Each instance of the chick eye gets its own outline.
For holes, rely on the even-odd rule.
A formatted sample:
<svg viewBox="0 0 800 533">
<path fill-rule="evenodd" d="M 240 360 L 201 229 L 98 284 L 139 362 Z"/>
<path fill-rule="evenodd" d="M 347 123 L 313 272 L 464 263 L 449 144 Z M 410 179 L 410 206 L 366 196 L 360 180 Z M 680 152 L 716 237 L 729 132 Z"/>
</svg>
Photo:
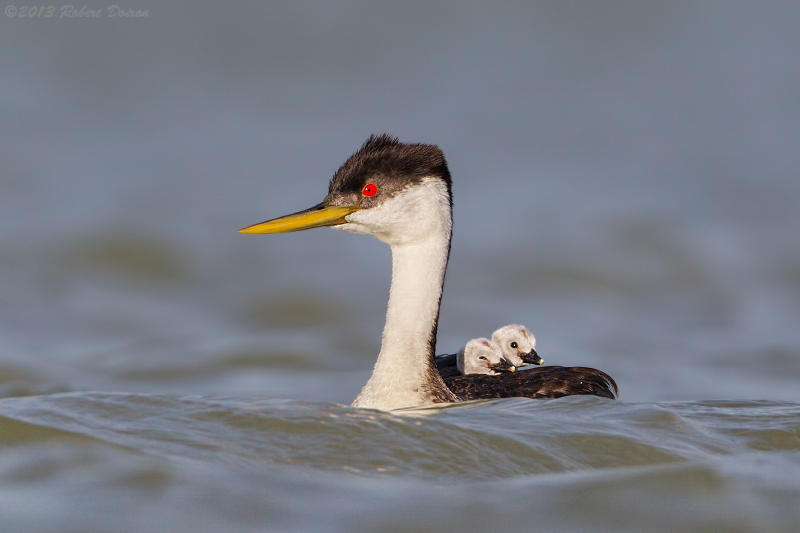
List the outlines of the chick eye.
<svg viewBox="0 0 800 533">
<path fill-rule="evenodd" d="M 370 197 L 375 195 L 378 191 L 378 189 L 376 185 L 372 183 L 367 183 L 362 190 L 362 195 Z"/>
<path fill-rule="evenodd" d="M 517 342 L 512 342 L 511 341 L 510 346 L 513 348 L 517 348 Z"/>
</svg>

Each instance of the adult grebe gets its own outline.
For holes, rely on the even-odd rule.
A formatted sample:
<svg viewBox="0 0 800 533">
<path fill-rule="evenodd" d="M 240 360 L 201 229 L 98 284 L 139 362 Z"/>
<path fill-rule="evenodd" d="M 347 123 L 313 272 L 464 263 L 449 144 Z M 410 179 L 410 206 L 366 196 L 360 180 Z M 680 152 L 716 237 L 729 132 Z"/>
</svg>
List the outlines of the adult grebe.
<svg viewBox="0 0 800 533">
<path fill-rule="evenodd" d="M 453 377 L 455 390 L 448 388 L 437 370 L 434 360 L 438 316 L 452 233 L 451 178 L 442 151 L 434 145 L 400 143 L 397 139 L 385 134 L 371 137 L 337 171 L 330 182 L 328 195 L 322 203 L 303 211 L 244 228 L 242 233 L 283 233 L 325 226 L 355 233 L 369 233 L 392 247 L 392 280 L 381 349 L 370 378 L 352 405 L 385 410 L 486 397 L 524 396 L 539 397 L 547 387 L 546 381 L 533 378 L 534 371 L 525 372 L 533 380 L 529 385 L 526 380 L 503 381 L 508 376 L 519 376 L 515 372 L 495 376 L 473 375 Z M 550 372 L 547 378 L 559 386 L 553 395 L 586 394 L 614 397 L 610 387 L 617 388 L 606 374 L 592 369 L 581 369 L 596 377 L 588 389 L 574 370 L 560 367 L 546 367 Z M 497 380 L 491 386 L 481 379 Z M 475 390 L 467 382 L 475 379 Z"/>
</svg>

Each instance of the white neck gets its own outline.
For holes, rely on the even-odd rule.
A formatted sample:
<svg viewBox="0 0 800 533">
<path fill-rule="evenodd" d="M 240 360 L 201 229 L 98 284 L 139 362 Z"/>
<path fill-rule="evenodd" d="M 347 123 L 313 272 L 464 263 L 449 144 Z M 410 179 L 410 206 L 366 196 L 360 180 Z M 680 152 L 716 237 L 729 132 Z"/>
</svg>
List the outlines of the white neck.
<svg viewBox="0 0 800 533">
<path fill-rule="evenodd" d="M 449 198 L 441 189 L 445 185 L 439 180 L 431 180 L 423 185 L 418 185 L 388 201 L 380 209 L 400 214 L 402 230 L 395 224 L 382 219 L 383 231 L 370 228 L 373 235 L 391 244 L 392 256 L 392 281 L 381 350 L 370 378 L 354 402 L 352 406 L 382 409 L 393 409 L 456 400 L 442 381 L 434 362 L 433 354 L 441 294 L 448 257 L 451 232 L 451 220 Z M 347 222 L 359 222 L 359 217 L 349 217 Z"/>
</svg>

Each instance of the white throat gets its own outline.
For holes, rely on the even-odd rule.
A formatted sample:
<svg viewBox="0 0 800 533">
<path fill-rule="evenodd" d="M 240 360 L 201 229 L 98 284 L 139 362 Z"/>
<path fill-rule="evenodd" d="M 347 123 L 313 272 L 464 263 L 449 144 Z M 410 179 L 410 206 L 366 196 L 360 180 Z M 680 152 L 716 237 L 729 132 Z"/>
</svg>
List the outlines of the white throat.
<svg viewBox="0 0 800 533">
<path fill-rule="evenodd" d="M 442 381 L 433 360 L 433 353 L 441 294 L 448 257 L 452 225 L 451 208 L 445 182 L 434 178 L 425 178 L 421 184 L 416 184 L 375 208 L 356 212 L 347 217 L 348 222 L 336 228 L 359 233 L 370 233 L 391 246 L 392 256 L 392 280 L 381 349 L 372 375 L 352 405 L 358 407 L 392 409 L 456 400 Z"/>
</svg>

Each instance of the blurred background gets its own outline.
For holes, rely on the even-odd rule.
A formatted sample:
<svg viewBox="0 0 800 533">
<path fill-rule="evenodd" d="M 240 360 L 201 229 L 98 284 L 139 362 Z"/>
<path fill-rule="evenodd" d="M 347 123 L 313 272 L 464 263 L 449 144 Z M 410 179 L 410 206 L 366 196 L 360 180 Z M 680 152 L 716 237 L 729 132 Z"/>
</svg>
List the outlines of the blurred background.
<svg viewBox="0 0 800 533">
<path fill-rule="evenodd" d="M 440 321 L 438 353 L 448 353 L 506 323 L 524 323 L 535 333 L 546 364 L 597 366 L 616 377 L 625 401 L 724 399 L 799 400 L 800 360 L 800 3 L 719 2 L 618 2 L 311 2 L 128 2 L 120 8 L 148 10 L 146 17 L 109 17 L 108 4 L 88 1 L 73 8 L 100 9 L 100 18 L 51 16 L 21 17 L 21 2 L 0 16 L 0 396 L 79 390 L 245 395 L 350 403 L 366 380 L 378 352 L 390 277 L 390 249 L 375 239 L 324 229 L 279 236 L 249 236 L 236 233 L 243 226 L 312 206 L 323 198 L 335 169 L 372 133 L 388 132 L 407 142 L 436 143 L 444 149 L 454 179 L 455 229 Z"/>
</svg>

